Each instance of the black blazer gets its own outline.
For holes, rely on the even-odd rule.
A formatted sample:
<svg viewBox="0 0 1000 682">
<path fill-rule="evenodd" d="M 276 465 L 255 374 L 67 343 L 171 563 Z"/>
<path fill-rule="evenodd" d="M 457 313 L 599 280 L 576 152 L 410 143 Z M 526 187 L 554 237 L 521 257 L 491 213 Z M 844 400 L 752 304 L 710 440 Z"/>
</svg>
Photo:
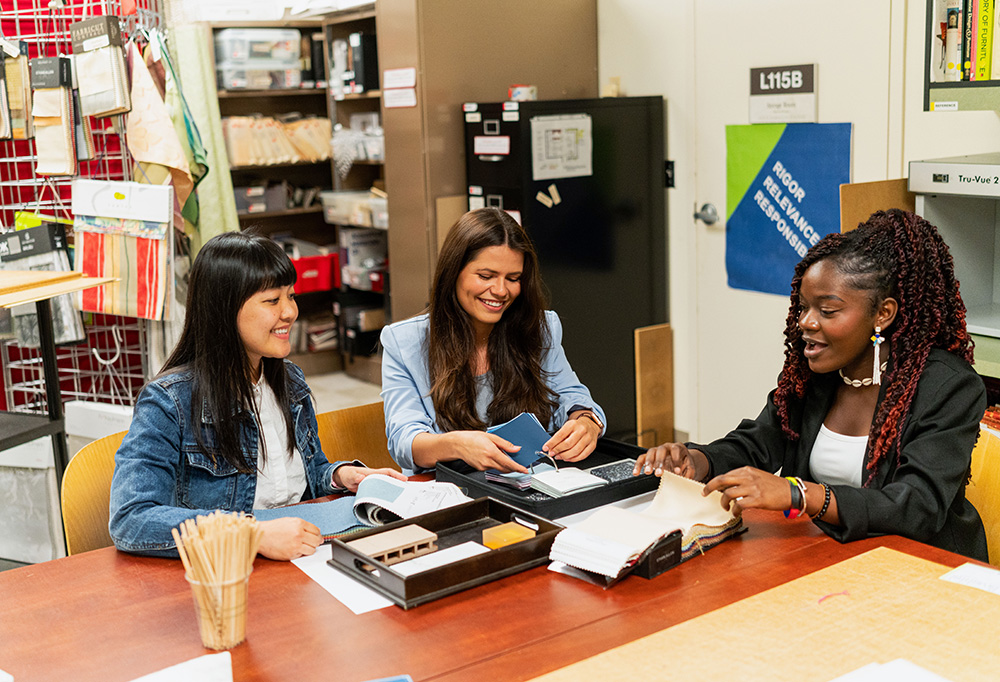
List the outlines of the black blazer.
<svg viewBox="0 0 1000 682">
<path fill-rule="evenodd" d="M 903 429 L 901 454 L 894 449 L 888 452 L 868 487 L 832 485 L 842 526 L 816 521 L 824 532 L 842 542 L 883 534 L 898 534 L 983 561 L 988 561 L 985 531 L 977 511 L 965 497 L 965 483 L 986 402 L 986 392 L 981 378 L 965 361 L 946 351 L 932 348 Z M 801 435 L 797 442 L 790 442 L 781 431 L 772 391 L 765 407 L 756 420 L 744 420 L 734 432 L 707 445 L 688 444 L 706 453 L 713 476 L 745 465 L 810 480 L 809 457 L 821 425 L 831 407 L 841 379 L 835 372 L 812 377 L 802 402 L 790 407 L 791 427 Z M 886 385 L 881 386 L 879 404 L 884 399 Z M 862 481 L 868 478 L 867 467 L 862 474 Z"/>
</svg>

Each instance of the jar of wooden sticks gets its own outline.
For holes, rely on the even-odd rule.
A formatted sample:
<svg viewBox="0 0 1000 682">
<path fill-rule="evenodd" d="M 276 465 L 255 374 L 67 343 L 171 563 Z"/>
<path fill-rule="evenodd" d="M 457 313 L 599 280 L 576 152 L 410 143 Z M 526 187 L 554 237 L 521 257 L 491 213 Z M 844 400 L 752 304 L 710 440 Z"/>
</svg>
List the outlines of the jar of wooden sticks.
<svg viewBox="0 0 1000 682">
<path fill-rule="evenodd" d="M 192 589 L 202 642 L 205 647 L 216 650 L 230 649 L 245 640 L 247 609 L 248 585 L 260 540 L 261 532 L 255 520 L 243 513 L 235 514 L 216 511 L 206 516 L 200 515 L 194 520 L 186 520 L 179 528 L 172 531 L 185 571 L 185 576 Z"/>
</svg>

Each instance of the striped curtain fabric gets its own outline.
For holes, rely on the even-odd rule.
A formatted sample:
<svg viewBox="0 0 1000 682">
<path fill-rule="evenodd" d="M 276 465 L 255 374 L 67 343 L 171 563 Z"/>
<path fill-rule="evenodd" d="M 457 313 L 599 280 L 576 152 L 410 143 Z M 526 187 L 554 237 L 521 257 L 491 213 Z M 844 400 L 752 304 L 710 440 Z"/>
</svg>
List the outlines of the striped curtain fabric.
<svg viewBox="0 0 1000 682">
<path fill-rule="evenodd" d="M 113 277 L 118 278 L 117 282 L 83 291 L 80 295 L 80 310 L 157 320 L 163 319 L 167 294 L 171 241 L 167 239 L 168 223 L 76 215 L 74 223 L 75 239 L 75 269 L 90 276 Z"/>
</svg>

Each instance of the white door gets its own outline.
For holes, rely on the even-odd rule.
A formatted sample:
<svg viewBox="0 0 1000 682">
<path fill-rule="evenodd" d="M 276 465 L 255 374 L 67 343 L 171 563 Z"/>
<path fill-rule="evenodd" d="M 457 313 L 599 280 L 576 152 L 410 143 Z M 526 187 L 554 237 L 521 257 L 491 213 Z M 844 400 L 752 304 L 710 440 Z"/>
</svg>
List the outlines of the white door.
<svg viewBox="0 0 1000 682">
<path fill-rule="evenodd" d="M 711 227 L 695 220 L 696 273 L 697 427 L 691 437 L 704 442 L 724 435 L 746 417 L 756 417 L 774 384 L 783 364 L 783 333 L 789 298 L 728 288 L 725 268 L 726 164 L 725 125 L 748 123 L 749 68 L 817 63 L 818 123 L 852 123 L 852 182 L 886 179 L 890 137 L 889 115 L 898 104 L 889 81 L 904 47 L 892 38 L 891 17 L 901 15 L 902 0 L 890 2 L 863 0 L 694 0 L 695 126 L 696 136 L 695 205 L 714 204 L 721 219 Z"/>
</svg>

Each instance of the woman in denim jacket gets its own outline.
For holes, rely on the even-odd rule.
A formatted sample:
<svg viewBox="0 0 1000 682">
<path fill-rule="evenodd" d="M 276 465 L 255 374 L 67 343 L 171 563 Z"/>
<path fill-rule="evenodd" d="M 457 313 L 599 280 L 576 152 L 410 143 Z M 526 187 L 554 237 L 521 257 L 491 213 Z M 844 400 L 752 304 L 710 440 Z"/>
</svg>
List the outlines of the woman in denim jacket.
<svg viewBox="0 0 1000 682">
<path fill-rule="evenodd" d="M 218 509 L 251 513 L 254 508 L 276 507 L 337 492 L 356 491 L 359 482 L 371 472 L 404 478 L 392 469 L 369 470 L 359 461 L 329 463 L 320 448 L 315 414 L 301 369 L 284 359 L 290 352 L 289 333 L 298 313 L 294 297 L 295 270 L 280 246 L 268 238 L 244 233 L 226 233 L 209 240 L 201 250 L 191 270 L 186 317 L 180 341 L 159 375 L 140 392 L 128 434 L 117 452 L 110 502 L 110 534 L 120 551 L 177 557 L 171 531 L 185 520 Z M 259 523 L 263 533 L 259 554 L 274 559 L 290 559 L 312 554 L 323 539 L 317 527 L 299 518 L 285 518 Z"/>
</svg>

